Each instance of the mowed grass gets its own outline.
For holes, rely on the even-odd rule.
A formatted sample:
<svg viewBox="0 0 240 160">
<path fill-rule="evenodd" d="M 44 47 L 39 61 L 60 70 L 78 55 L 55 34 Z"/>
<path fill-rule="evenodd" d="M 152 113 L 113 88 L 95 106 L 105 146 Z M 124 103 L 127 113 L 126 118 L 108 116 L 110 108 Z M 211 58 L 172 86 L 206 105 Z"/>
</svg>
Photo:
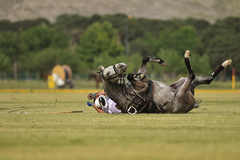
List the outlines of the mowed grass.
<svg viewBox="0 0 240 160">
<path fill-rule="evenodd" d="M 99 114 L 93 108 L 89 107 L 82 113 L 53 113 L 56 112 L 82 110 L 86 105 L 86 100 L 87 93 L 0 93 L 0 159 L 9 160 L 23 159 L 24 160 L 40 160 L 66 159 L 71 160 L 78 159 L 93 159 L 102 160 L 115 159 L 148 160 L 155 159 L 182 160 L 186 159 L 203 160 L 235 160 L 240 158 L 240 93 L 196 93 L 195 97 L 203 100 L 201 107 L 186 114 L 143 114 L 135 115 L 121 114 L 117 115 L 109 114 Z"/>
<path fill-rule="evenodd" d="M 47 81 L 39 80 L 0 80 L 0 89 L 48 89 L 48 83 Z M 74 88 L 75 89 L 96 89 L 96 84 L 94 80 L 73 80 Z M 100 89 L 102 87 L 102 83 L 100 83 L 99 86 Z"/>
</svg>

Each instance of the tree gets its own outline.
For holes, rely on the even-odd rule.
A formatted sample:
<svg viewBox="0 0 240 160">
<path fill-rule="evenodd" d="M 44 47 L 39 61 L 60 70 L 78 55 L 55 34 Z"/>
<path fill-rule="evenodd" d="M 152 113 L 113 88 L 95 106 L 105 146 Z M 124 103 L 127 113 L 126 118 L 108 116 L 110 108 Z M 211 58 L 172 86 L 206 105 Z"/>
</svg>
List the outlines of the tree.
<svg viewBox="0 0 240 160">
<path fill-rule="evenodd" d="M 235 62 L 239 62 L 240 60 L 239 51 L 240 53 L 239 41 L 240 43 L 240 18 L 233 17 L 229 17 L 222 20 L 218 20 L 215 24 L 211 25 L 204 33 L 201 40 L 202 46 L 202 52 L 210 56 L 209 57 L 210 63 L 212 68 L 215 68 L 225 60 L 230 58 L 234 61 L 232 65 L 237 68 L 239 68 L 240 64 Z M 229 77 L 231 74 L 231 68 L 227 68 L 224 72 L 228 72 Z M 220 78 L 223 79 L 225 78 Z"/>
<path fill-rule="evenodd" d="M 39 19 L 30 20 L 26 20 L 14 22 L 10 22 L 9 20 L 1 20 L 0 23 L 0 32 L 8 31 L 11 32 L 20 33 L 20 32 L 25 30 L 28 29 L 41 25 L 45 25 L 50 26 L 50 22 L 46 19 L 42 18 L 37 18 Z"/>
<path fill-rule="evenodd" d="M 74 14 L 72 15 L 65 14 L 58 16 L 56 19 L 56 21 L 55 26 L 66 29 L 70 30 L 72 29 L 79 28 L 86 29 L 91 23 L 90 19 L 89 18 Z"/>
<path fill-rule="evenodd" d="M 22 32 L 20 34 L 22 41 L 26 44 L 28 51 L 28 52 L 39 51 L 49 47 L 56 48 L 67 48 L 69 44 L 69 38 L 61 31 L 55 30 L 45 25 L 41 25 L 39 26 L 25 30 Z"/>
<path fill-rule="evenodd" d="M 68 39 L 64 34 L 63 32 L 60 32 L 52 29 L 45 25 L 40 25 L 40 26 L 28 29 L 21 32 L 19 34 L 14 32 L 4 32 L 0 34 L 0 52 L 7 56 L 11 59 L 12 65 L 13 63 L 14 78 L 17 79 L 18 66 L 18 62 L 21 56 L 21 59 L 28 59 L 29 61 L 29 53 L 33 54 L 38 51 L 42 50 L 46 48 L 67 48 L 69 40 Z"/>
<path fill-rule="evenodd" d="M 17 33 L 9 32 L 4 32 L 0 34 L 0 52 L 4 54 L 6 56 L 10 58 L 13 65 L 14 77 L 16 80 L 17 78 L 17 63 L 19 56 L 23 54 L 26 50 L 27 48 L 26 44 L 22 41 L 20 37 Z"/>
<path fill-rule="evenodd" d="M 118 32 L 113 28 L 111 23 L 110 23 L 106 21 L 102 23 L 97 22 L 88 27 L 88 28 L 84 34 L 80 37 L 80 41 L 78 45 L 76 47 L 76 53 L 80 55 L 81 60 L 82 60 L 88 63 L 88 66 L 92 69 L 94 68 L 95 58 L 95 57 L 99 58 L 102 55 L 108 55 L 112 57 L 115 57 L 123 55 L 124 47 L 119 43 L 118 38 Z"/>
<path fill-rule="evenodd" d="M 164 67 L 161 69 L 163 72 L 174 73 L 174 75 L 180 74 L 184 73 L 185 69 L 185 67 L 183 61 L 184 57 L 183 59 L 183 54 L 181 55 L 177 52 L 175 50 L 167 49 L 159 49 L 161 50 L 157 53 L 157 57 L 159 57 L 166 61 L 169 64 L 165 67 Z"/>
<path fill-rule="evenodd" d="M 147 56 L 153 56 L 157 53 L 154 53 L 153 46 L 154 45 L 154 41 L 152 41 L 151 40 L 149 35 L 148 37 L 142 38 L 137 38 L 131 41 L 130 46 L 130 52 L 131 54 L 129 55 L 133 54 L 138 53 L 142 56 L 144 57 Z M 152 42 L 153 42 L 152 44 L 151 42 Z"/>
<path fill-rule="evenodd" d="M 95 56 L 94 59 L 94 63 L 92 63 L 92 68 L 90 68 L 95 70 L 100 66 L 98 65 L 103 65 L 105 67 L 112 66 L 118 63 L 123 62 L 127 63 L 127 56 L 123 55 L 114 56 L 114 57 L 110 55 L 109 54 L 108 52 L 104 52 L 99 56 Z"/>
<path fill-rule="evenodd" d="M 10 70 L 11 66 L 10 68 L 11 65 L 11 61 L 10 58 L 6 55 L 2 53 L 0 53 L 0 72 L 4 72 L 8 71 L 6 72 L 12 71 Z"/>
<path fill-rule="evenodd" d="M 167 29 L 160 32 L 160 34 L 156 41 L 157 41 L 158 44 L 159 45 L 155 46 L 155 50 L 158 50 L 159 48 L 168 49 L 174 50 L 181 54 L 185 52 L 186 49 L 188 49 L 194 52 L 196 51 L 196 47 L 199 41 L 195 30 L 192 26 L 184 26 L 179 29 L 175 31 Z"/>
<path fill-rule="evenodd" d="M 158 72 L 170 75 L 175 78 L 178 74 L 188 75 L 186 74 L 188 74 L 184 61 L 184 54 L 185 53 L 181 54 L 178 53 L 174 50 L 161 49 L 157 54 L 158 57 L 160 57 L 165 60 L 168 64 L 168 66 L 161 68 L 156 68 L 155 71 Z M 193 52 L 193 56 L 191 56 L 191 65 L 195 74 L 206 75 L 207 75 L 211 74 L 211 70 L 212 72 L 209 62 L 208 57 L 206 54 L 202 56 L 199 55 Z"/>
<path fill-rule="evenodd" d="M 144 58 L 137 53 L 134 53 L 127 57 L 127 63 L 128 67 L 127 72 L 132 73 L 136 73 L 141 66 L 142 60 Z M 151 72 L 150 70 L 149 72 Z"/>
<path fill-rule="evenodd" d="M 21 62 L 21 68 L 28 72 L 38 72 L 42 74 L 43 73 L 49 73 L 55 65 L 59 64 L 60 65 L 66 64 L 70 66 L 72 68 L 73 72 L 76 72 L 83 71 L 84 67 L 84 62 L 83 64 L 78 56 L 78 55 L 72 52 L 67 49 L 55 48 L 48 48 L 32 53 L 28 53 L 28 58 L 20 58 Z M 29 59 L 31 59 L 31 63 L 29 63 Z"/>
</svg>

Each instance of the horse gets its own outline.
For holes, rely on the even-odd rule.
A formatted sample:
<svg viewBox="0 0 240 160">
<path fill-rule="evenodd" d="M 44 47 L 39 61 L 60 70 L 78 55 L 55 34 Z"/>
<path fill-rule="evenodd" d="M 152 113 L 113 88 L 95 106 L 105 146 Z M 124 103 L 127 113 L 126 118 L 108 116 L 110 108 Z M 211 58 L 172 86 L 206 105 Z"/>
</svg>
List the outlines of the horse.
<svg viewBox="0 0 240 160">
<path fill-rule="evenodd" d="M 128 113 L 132 114 L 141 113 L 187 113 L 194 108 L 198 108 L 198 105 L 201 101 L 194 99 L 194 90 L 196 86 L 203 84 L 210 84 L 215 77 L 225 68 L 231 64 L 232 60 L 230 59 L 225 61 L 209 76 L 200 76 L 196 77 L 192 68 L 190 64 L 190 58 L 191 54 L 189 50 L 186 50 L 184 56 L 184 61 L 188 72 L 188 76 L 180 78 L 177 82 L 171 85 L 158 81 L 149 79 L 145 76 L 147 71 L 147 62 L 153 62 L 158 63 L 162 66 L 166 66 L 168 64 L 160 58 L 149 57 L 143 58 L 142 64 L 137 73 L 129 73 L 127 77 L 128 81 L 125 84 L 125 79 L 127 67 L 127 64 L 123 63 L 119 63 L 109 67 L 105 68 L 101 65 L 98 72 L 101 76 L 103 80 L 103 87 L 108 96 L 114 101 L 118 104 L 118 109 L 120 109 L 122 113 Z"/>
<path fill-rule="evenodd" d="M 89 80 L 90 80 L 94 79 L 96 83 L 96 88 L 99 88 L 99 83 L 102 83 L 102 80 L 100 75 L 95 73 L 91 74 L 89 74 Z"/>
</svg>

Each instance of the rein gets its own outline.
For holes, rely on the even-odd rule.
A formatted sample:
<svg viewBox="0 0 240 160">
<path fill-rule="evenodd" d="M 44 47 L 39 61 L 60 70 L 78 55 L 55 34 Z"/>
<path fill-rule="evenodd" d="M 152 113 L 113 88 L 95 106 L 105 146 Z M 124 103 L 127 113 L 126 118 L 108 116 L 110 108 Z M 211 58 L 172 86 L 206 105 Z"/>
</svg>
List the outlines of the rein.
<svg viewBox="0 0 240 160">
<path fill-rule="evenodd" d="M 128 107 L 124 108 L 123 112 L 126 113 L 133 114 L 140 113 L 148 106 L 150 108 L 152 108 L 153 103 L 156 104 L 157 109 L 162 113 L 164 113 L 163 112 L 159 106 L 155 103 L 153 101 L 153 96 L 154 88 L 152 82 L 149 83 L 151 83 L 150 88 L 151 93 L 149 100 L 148 100 L 144 98 L 140 95 L 127 83 L 125 83 L 125 79 L 124 78 L 126 74 L 122 74 L 121 71 L 118 70 L 115 65 L 113 67 L 115 74 L 107 77 L 104 77 L 102 73 L 102 78 L 106 81 L 110 79 L 112 79 L 118 77 L 119 84 L 121 85 L 122 92 L 124 96 L 130 103 Z M 131 99 L 129 98 L 127 92 L 126 94 L 126 89 L 125 85 L 129 85 L 128 86 L 132 91 L 134 94 L 135 98 Z M 137 98 L 141 99 L 142 100 L 138 103 L 134 102 L 136 99 Z M 137 106 L 135 107 L 130 104 L 134 104 Z M 142 107 L 138 110 L 139 106 L 143 106 L 142 105 L 144 106 Z M 135 111 L 131 112 L 129 111 L 133 109 Z M 102 72 L 103 73 L 104 69 Z"/>
<path fill-rule="evenodd" d="M 133 92 L 135 96 L 135 98 L 134 99 L 130 99 L 127 95 L 125 85 L 129 83 L 126 83 L 124 78 L 126 74 L 120 74 L 121 72 L 117 69 L 115 65 L 113 67 L 115 74 L 107 77 L 104 77 L 103 74 L 102 74 L 101 74 L 103 79 L 106 81 L 110 79 L 114 79 L 114 78 L 118 77 L 118 81 L 121 86 L 121 89 L 124 96 L 129 102 L 130 100 L 130 104 L 134 104 L 133 103 L 138 106 L 144 101 L 145 103 L 145 99 L 143 98 L 135 92 L 133 88 L 129 85 L 128 85 L 131 89 Z M 138 97 L 141 99 L 143 100 L 139 103 L 140 104 L 134 102 L 137 96 Z M 125 107 L 124 112 L 128 112 L 128 111 L 131 106 L 130 106 L 126 108 Z M 105 71 L 103 69 L 102 73 Z M 132 108 L 134 108 L 133 106 Z"/>
<path fill-rule="evenodd" d="M 128 85 L 132 90 L 136 97 L 133 100 L 130 100 L 131 103 L 130 104 L 127 109 L 126 108 L 127 113 L 131 114 L 142 113 L 145 108 L 148 107 L 148 109 L 151 109 L 154 104 L 155 106 L 160 112 L 161 113 L 166 113 L 153 101 L 154 91 L 154 87 L 152 83 L 152 81 L 148 81 L 148 84 L 150 88 L 149 87 L 149 91 L 147 97 L 148 98 L 144 98 L 137 93 L 130 85 Z M 137 97 L 141 99 L 142 101 L 140 103 L 136 104 L 134 101 L 136 98 Z M 135 107 L 130 105 L 133 103 L 134 103 L 138 106 Z M 133 112 L 130 112 L 130 110 L 133 110 Z M 139 111 L 138 109 L 139 107 Z M 148 113 L 147 111 L 146 113 Z M 128 99 L 129 101 L 129 98 Z"/>
<path fill-rule="evenodd" d="M 130 113 L 128 114 L 132 114 L 141 113 L 147 106 L 151 108 L 153 103 L 153 93 L 154 89 L 152 84 L 150 87 L 151 91 L 150 100 L 147 100 L 145 99 L 140 95 L 127 83 L 127 84 L 129 87 L 133 92 L 135 96 L 136 97 L 132 100 L 128 98 L 125 89 L 126 91 L 125 87 L 122 87 L 122 92 L 123 90 L 124 95 L 128 100 L 129 101 L 131 102 L 127 108 L 126 108 L 125 112 Z M 140 103 L 135 103 L 134 101 L 137 97 L 141 99 L 143 101 L 138 102 Z M 142 103 L 146 103 L 138 110 L 137 110 Z M 130 104 L 134 103 L 137 106 L 135 107 Z M 157 106 L 157 107 L 160 111 L 161 112 L 163 111 Z M 131 110 L 135 110 L 133 112 L 129 111 Z M 124 83 L 125 85 L 125 81 L 123 78 Z"/>
<path fill-rule="evenodd" d="M 117 69 L 115 65 L 113 67 L 115 74 L 107 77 L 104 77 L 103 75 L 104 69 L 102 72 L 101 76 L 105 81 L 109 79 L 113 79 L 117 77 L 120 79 L 123 79 L 121 78 L 125 77 L 126 74 L 121 74 L 121 72 Z"/>
</svg>

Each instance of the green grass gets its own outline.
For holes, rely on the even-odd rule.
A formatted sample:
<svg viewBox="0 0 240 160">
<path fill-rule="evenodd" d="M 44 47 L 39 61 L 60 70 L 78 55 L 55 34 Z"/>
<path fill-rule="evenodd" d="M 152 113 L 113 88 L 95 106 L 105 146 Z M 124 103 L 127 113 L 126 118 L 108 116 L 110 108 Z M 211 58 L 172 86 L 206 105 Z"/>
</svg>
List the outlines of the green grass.
<svg viewBox="0 0 240 160">
<path fill-rule="evenodd" d="M 232 160 L 239 159 L 240 153 L 240 98 L 240 93 L 197 93 L 195 97 L 203 99 L 200 108 L 193 110 L 187 114 L 143 114 L 135 115 L 121 114 L 117 115 L 105 114 L 99 114 L 94 109 L 89 107 L 82 113 L 51 113 L 55 112 L 81 110 L 86 106 L 86 98 L 87 94 L 67 93 L 0 93 L 0 155 L 0 159 L 7 159 L 12 160 L 21 159 L 25 160 L 40 159 L 50 160 L 55 159 L 95 159 L 99 160 L 118 159 L 134 159 L 139 160 L 162 159 L 175 160 L 179 159 L 210 160 Z M 8 112 L 18 110 L 10 113 Z"/>
<path fill-rule="evenodd" d="M 0 89 L 47 89 L 48 87 L 47 81 L 39 80 L 23 80 L 25 81 L 19 80 L 0 80 Z M 75 90 L 76 89 L 96 89 L 96 85 L 94 81 L 92 80 L 88 81 L 84 80 L 76 80 L 74 81 L 73 81 Z M 102 87 L 102 83 L 100 83 L 99 86 L 100 89 Z"/>
</svg>

